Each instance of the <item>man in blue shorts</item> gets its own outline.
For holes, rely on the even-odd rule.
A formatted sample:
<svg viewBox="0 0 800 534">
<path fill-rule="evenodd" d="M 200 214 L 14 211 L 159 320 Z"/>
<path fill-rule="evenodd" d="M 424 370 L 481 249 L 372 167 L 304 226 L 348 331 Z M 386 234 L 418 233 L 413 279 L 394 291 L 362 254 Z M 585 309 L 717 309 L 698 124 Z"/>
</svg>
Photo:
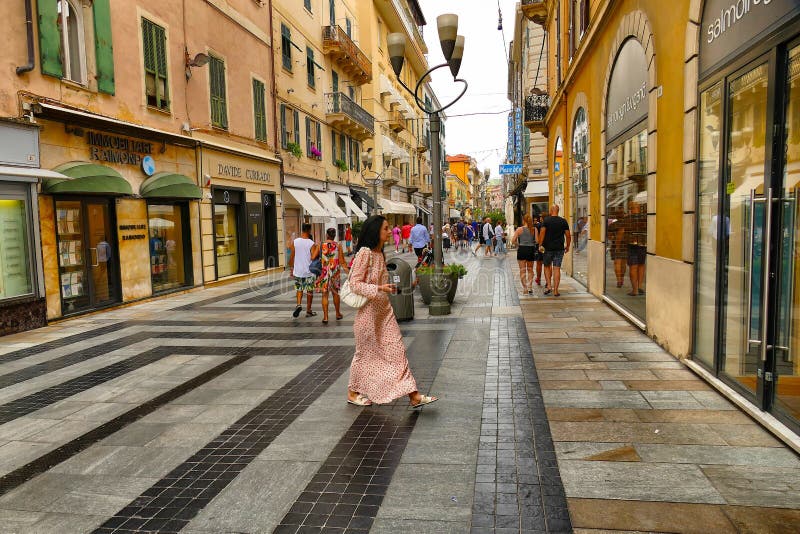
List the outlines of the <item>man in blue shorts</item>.
<svg viewBox="0 0 800 534">
<path fill-rule="evenodd" d="M 568 222 L 558 215 L 559 211 L 559 205 L 552 205 L 549 210 L 550 216 L 544 218 L 539 236 L 540 253 L 543 249 L 543 258 L 546 284 L 545 295 L 552 293 L 556 297 L 560 296 L 559 289 L 561 274 L 561 267 L 564 255 L 568 252 L 571 242 L 571 236 Z"/>
</svg>

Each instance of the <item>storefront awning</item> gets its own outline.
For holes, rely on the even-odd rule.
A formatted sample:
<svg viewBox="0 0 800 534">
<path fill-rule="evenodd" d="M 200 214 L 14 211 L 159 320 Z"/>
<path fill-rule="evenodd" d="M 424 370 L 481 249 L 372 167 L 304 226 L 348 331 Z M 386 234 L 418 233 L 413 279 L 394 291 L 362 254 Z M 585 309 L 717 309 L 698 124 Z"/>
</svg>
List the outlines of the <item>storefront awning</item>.
<svg viewBox="0 0 800 534">
<path fill-rule="evenodd" d="M 58 166 L 52 170 L 61 174 L 65 178 L 44 178 L 41 192 L 49 194 L 94 194 L 117 195 L 132 195 L 133 191 L 129 183 L 116 170 L 102 165 L 79 161 L 73 161 Z"/>
<path fill-rule="evenodd" d="M 423 212 L 430 216 L 432 215 L 432 211 L 426 207 L 421 206 L 417 206 L 417 210 L 418 209 Z"/>
<path fill-rule="evenodd" d="M 337 223 L 345 223 L 349 221 L 349 217 L 338 207 L 336 200 L 335 194 L 330 192 L 321 192 L 315 191 L 313 194 L 319 202 L 326 210 L 331 218 L 336 219 Z"/>
<path fill-rule="evenodd" d="M 530 197 L 549 196 L 549 188 L 548 181 L 544 180 L 538 180 L 536 181 L 528 181 L 524 192 L 524 196 L 528 198 Z"/>
<path fill-rule="evenodd" d="M 357 200 L 359 199 L 367 204 L 369 210 L 375 210 L 375 203 L 371 196 L 367 193 L 363 191 L 358 190 L 351 188 L 351 196 Z"/>
<path fill-rule="evenodd" d="M 338 195 L 343 201 L 347 207 L 351 211 L 351 215 L 357 216 L 358 219 L 363 221 L 367 218 L 363 211 L 353 202 L 349 195 L 343 194 Z"/>
<path fill-rule="evenodd" d="M 0 165 L 0 174 L 7 180 L 32 183 L 37 183 L 41 179 L 57 179 L 64 180 L 69 179 L 67 176 L 50 170 L 37 168 L 28 168 L 8 166 L 4 166 Z"/>
<path fill-rule="evenodd" d="M 181 174 L 165 172 L 155 174 L 144 181 L 140 188 L 140 195 L 145 198 L 167 198 L 198 199 L 202 198 L 202 190 L 188 177 Z"/>
<path fill-rule="evenodd" d="M 384 214 L 394 214 L 415 215 L 417 214 L 415 206 L 407 202 L 393 201 L 382 197 L 379 202 L 380 205 Z"/>
<path fill-rule="evenodd" d="M 311 195 L 309 192 L 300 189 L 286 188 L 283 190 L 290 194 L 303 208 L 312 218 L 317 219 L 327 220 L 329 217 L 327 210 L 321 206 Z"/>
</svg>

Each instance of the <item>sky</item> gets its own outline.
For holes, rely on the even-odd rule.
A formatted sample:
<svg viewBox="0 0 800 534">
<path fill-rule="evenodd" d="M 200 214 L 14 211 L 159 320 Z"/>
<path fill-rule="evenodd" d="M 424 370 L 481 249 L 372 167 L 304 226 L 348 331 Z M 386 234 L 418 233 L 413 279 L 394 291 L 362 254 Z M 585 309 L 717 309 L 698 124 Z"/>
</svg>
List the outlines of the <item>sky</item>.
<svg viewBox="0 0 800 534">
<path fill-rule="evenodd" d="M 465 50 L 459 77 L 464 79 L 470 84 L 465 96 L 445 112 L 447 116 L 445 147 L 449 155 L 461 153 L 473 156 L 477 160 L 479 169 L 490 168 L 492 178 L 498 178 L 498 167 L 505 155 L 507 134 L 507 112 L 510 108 L 510 103 L 507 99 L 507 49 L 513 36 L 516 0 L 499 0 L 503 23 L 503 32 L 497 30 L 498 22 L 498 0 L 419 0 L 427 23 L 423 32 L 429 50 L 428 61 L 431 67 L 444 61 L 438 39 L 436 16 L 445 13 L 453 13 L 459 15 L 459 34 L 465 35 Z M 433 89 L 443 106 L 460 93 L 462 86 L 453 82 L 449 69 L 437 70 L 433 75 Z M 503 112 L 491 115 L 455 116 L 478 112 Z"/>
</svg>

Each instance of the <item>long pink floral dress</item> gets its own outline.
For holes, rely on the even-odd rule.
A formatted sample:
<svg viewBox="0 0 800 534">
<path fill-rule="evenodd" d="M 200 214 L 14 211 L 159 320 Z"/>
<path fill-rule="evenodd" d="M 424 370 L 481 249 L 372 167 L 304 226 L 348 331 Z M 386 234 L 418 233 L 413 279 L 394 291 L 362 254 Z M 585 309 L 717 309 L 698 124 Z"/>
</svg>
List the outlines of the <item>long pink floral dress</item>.
<svg viewBox="0 0 800 534">
<path fill-rule="evenodd" d="M 367 396 L 372 402 L 381 404 L 390 402 L 417 390 L 416 382 L 410 371 L 401 333 L 394 313 L 386 293 L 379 291 L 378 286 L 388 282 L 388 274 L 382 253 L 363 248 L 357 254 L 352 264 L 349 281 L 353 292 L 367 297 L 367 303 L 358 310 L 354 324 L 356 348 L 350 371 L 349 389 Z"/>
</svg>

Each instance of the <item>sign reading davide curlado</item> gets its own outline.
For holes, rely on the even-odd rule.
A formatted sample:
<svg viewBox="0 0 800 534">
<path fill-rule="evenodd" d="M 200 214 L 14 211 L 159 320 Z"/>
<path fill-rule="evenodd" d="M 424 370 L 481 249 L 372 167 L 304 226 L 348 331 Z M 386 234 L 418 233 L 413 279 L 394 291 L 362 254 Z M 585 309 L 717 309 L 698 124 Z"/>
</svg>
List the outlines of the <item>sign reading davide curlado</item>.
<svg viewBox="0 0 800 534">
<path fill-rule="evenodd" d="M 90 160 L 126 165 L 140 166 L 145 156 L 152 155 L 153 151 L 153 143 L 131 139 L 94 131 L 88 131 L 86 134 L 86 140 L 90 150 Z"/>
</svg>

